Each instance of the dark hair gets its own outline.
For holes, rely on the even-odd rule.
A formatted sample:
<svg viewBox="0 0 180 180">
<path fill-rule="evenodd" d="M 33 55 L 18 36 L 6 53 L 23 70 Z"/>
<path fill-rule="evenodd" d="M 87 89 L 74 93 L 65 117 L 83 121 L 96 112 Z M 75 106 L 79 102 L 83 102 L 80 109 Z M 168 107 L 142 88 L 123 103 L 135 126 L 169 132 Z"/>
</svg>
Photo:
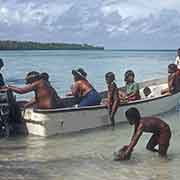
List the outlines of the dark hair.
<svg viewBox="0 0 180 180">
<path fill-rule="evenodd" d="M 109 72 L 105 74 L 105 78 L 106 80 L 109 79 L 110 81 L 114 81 L 115 79 L 115 74 L 113 72 Z"/>
<path fill-rule="evenodd" d="M 35 71 L 32 71 L 27 74 L 25 80 L 26 78 L 26 84 L 28 84 L 40 79 L 41 78 L 40 73 Z"/>
<path fill-rule="evenodd" d="M 129 71 L 126 71 L 124 76 L 124 80 L 127 81 L 128 77 L 131 76 L 135 77 L 135 75 L 133 71 L 131 70 L 127 70 Z"/>
<path fill-rule="evenodd" d="M 82 74 L 80 74 L 82 73 L 77 70 L 72 70 L 72 74 L 74 77 L 75 81 L 82 80 L 86 80 L 86 77 Z"/>
<path fill-rule="evenodd" d="M 180 55 L 180 48 L 178 48 L 177 51 L 178 55 Z"/>
<path fill-rule="evenodd" d="M 85 78 L 87 75 L 87 74 L 84 70 L 83 68 L 79 68 L 78 70 L 77 68 L 77 72 L 78 72 L 84 76 Z"/>
<path fill-rule="evenodd" d="M 141 117 L 140 113 L 137 108 L 131 107 L 133 108 L 128 109 L 125 113 L 126 116 L 128 120 L 133 120 L 137 121 L 141 119 Z"/>
<path fill-rule="evenodd" d="M 49 80 L 49 76 L 48 73 L 44 72 L 42 73 L 40 74 L 42 75 L 40 75 L 42 79 L 46 80 L 47 82 Z"/>
<path fill-rule="evenodd" d="M 0 57 L 0 67 L 1 69 L 4 65 L 3 61 Z"/>
<path fill-rule="evenodd" d="M 150 92 L 152 92 L 150 88 L 146 86 L 143 90 L 144 95 L 147 96 L 150 94 L 152 93 Z"/>
<path fill-rule="evenodd" d="M 177 65 L 175 64 L 169 64 L 168 67 L 168 72 L 171 73 L 175 73 L 177 70 Z"/>
</svg>

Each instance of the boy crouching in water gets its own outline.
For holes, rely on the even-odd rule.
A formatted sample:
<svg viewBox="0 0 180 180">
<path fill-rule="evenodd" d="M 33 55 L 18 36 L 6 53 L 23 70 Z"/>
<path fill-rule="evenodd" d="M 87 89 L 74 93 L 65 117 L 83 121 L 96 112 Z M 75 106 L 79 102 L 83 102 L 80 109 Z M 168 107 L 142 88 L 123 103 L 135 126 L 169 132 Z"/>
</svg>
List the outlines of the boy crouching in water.
<svg viewBox="0 0 180 180">
<path fill-rule="evenodd" d="M 113 72 L 109 72 L 105 74 L 105 79 L 108 87 L 108 91 L 107 95 L 108 99 L 107 106 L 109 111 L 109 115 L 112 127 L 114 128 L 115 126 L 115 114 L 117 110 L 119 103 L 119 98 L 118 89 L 116 83 L 114 82 L 115 80 L 115 76 Z"/>
<path fill-rule="evenodd" d="M 131 139 L 131 141 L 129 145 L 123 147 L 116 156 L 116 159 L 114 160 L 125 160 L 129 158 L 130 158 L 131 153 L 136 145 L 143 132 L 151 133 L 153 134 L 150 139 L 147 145 L 146 146 L 147 149 L 153 152 L 158 152 L 161 157 L 166 157 L 167 155 L 167 151 L 168 149 L 171 136 L 171 131 L 169 125 L 160 119 L 155 117 L 141 117 L 140 113 L 139 112 L 136 108 L 130 108 L 130 109 L 126 111 L 126 117 L 130 125 L 134 125 L 134 133 Z M 155 149 L 156 144 L 157 145 L 160 147 L 157 149 Z"/>
</svg>

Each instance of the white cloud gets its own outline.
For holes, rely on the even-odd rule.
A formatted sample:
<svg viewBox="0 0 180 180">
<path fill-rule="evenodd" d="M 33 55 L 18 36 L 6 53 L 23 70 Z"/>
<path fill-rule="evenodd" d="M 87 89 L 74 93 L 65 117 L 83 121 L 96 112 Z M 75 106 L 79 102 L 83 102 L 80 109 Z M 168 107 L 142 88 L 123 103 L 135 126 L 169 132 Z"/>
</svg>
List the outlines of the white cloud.
<svg viewBox="0 0 180 180">
<path fill-rule="evenodd" d="M 28 2 L 24 0 L 0 0 L 0 24 L 1 28 L 0 33 L 0 39 L 7 39 L 32 40 L 43 41 L 55 41 L 78 42 L 87 42 L 95 44 L 103 44 L 107 46 L 128 46 L 137 43 L 136 36 L 138 39 L 138 43 L 148 45 L 147 41 L 151 44 L 158 44 L 154 39 L 162 38 L 158 40 L 161 41 L 163 46 L 166 41 L 175 43 L 171 45 L 178 44 L 176 38 L 180 36 L 180 9 L 179 11 L 180 4 L 180 0 L 158 0 L 160 1 L 152 0 L 147 1 L 141 0 L 64 0 L 28 0 Z"/>
</svg>

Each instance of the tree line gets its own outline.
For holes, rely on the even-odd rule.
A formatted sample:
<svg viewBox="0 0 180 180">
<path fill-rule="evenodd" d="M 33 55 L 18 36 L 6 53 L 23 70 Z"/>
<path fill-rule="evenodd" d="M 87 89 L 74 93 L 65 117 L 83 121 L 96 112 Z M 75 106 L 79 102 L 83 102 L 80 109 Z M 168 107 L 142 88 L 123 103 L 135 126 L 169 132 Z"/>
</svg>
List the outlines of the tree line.
<svg viewBox="0 0 180 180">
<path fill-rule="evenodd" d="M 104 47 L 92 46 L 93 45 L 83 44 L 77 44 L 59 43 L 43 43 L 39 42 L 25 41 L 12 41 L 6 40 L 8 41 L 0 41 L 0 50 L 104 50 Z"/>
</svg>

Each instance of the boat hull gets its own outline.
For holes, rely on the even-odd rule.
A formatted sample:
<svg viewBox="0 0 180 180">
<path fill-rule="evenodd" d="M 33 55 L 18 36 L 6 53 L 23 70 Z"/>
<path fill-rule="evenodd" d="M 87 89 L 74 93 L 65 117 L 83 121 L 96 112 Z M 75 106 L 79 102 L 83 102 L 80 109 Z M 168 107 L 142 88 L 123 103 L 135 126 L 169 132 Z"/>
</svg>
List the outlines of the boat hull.
<svg viewBox="0 0 180 180">
<path fill-rule="evenodd" d="M 46 137 L 51 136 L 57 134 L 63 134 L 67 133 L 78 132 L 84 130 L 106 126 L 110 124 L 107 108 L 103 104 L 98 106 L 89 107 L 75 108 L 58 109 L 50 110 L 40 110 L 26 109 L 24 113 L 24 119 L 26 123 L 27 128 L 30 134 L 42 136 Z M 136 107 L 141 112 L 142 116 L 151 116 L 160 114 L 169 111 L 176 106 L 179 101 L 180 97 L 180 93 L 169 96 L 160 96 L 152 98 L 144 99 L 120 105 L 117 111 L 115 118 L 116 123 L 127 122 L 125 116 L 125 112 L 131 107 Z M 156 80 L 151 82 L 152 87 L 156 87 L 159 81 Z M 145 82 L 143 87 L 147 86 L 147 82 Z M 162 84 L 163 87 L 167 86 L 167 84 Z"/>
</svg>

